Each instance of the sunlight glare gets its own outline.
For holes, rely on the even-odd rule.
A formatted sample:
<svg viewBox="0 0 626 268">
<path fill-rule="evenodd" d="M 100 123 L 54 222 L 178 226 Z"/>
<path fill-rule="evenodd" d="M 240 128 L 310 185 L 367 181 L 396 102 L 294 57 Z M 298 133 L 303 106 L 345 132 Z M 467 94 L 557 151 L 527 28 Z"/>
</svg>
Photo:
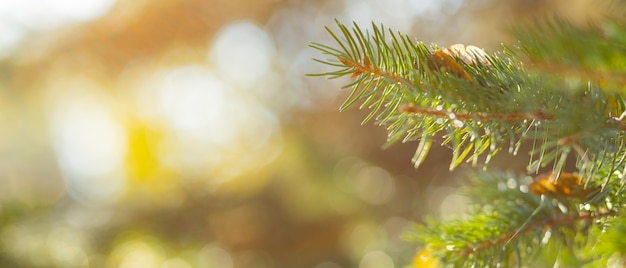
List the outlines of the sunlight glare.
<svg viewBox="0 0 626 268">
<path fill-rule="evenodd" d="M 108 199 L 118 194 L 123 184 L 123 177 L 111 175 L 119 173 L 122 168 L 127 146 L 127 140 L 125 130 L 113 114 L 113 108 L 108 106 L 104 101 L 105 97 L 97 92 L 98 86 L 89 81 L 75 81 L 73 84 L 69 83 L 56 94 L 52 94 L 50 102 L 49 122 L 53 146 L 70 191 L 75 197 L 80 196 L 85 198 Z"/>
<path fill-rule="evenodd" d="M 272 59 L 274 58 L 275 50 L 273 42 L 266 31 L 255 25 L 249 22 L 238 22 L 226 26 L 217 34 L 209 54 L 209 62 L 214 63 L 219 71 L 231 82 L 244 87 L 252 87 L 267 74 L 271 66 Z"/>
<path fill-rule="evenodd" d="M 161 124 L 166 130 L 166 134 L 157 146 L 160 160 L 164 165 L 175 170 L 182 170 L 194 177 L 193 173 L 205 178 L 211 174 L 215 182 L 235 176 L 250 168 L 262 166 L 275 158 L 281 144 L 280 129 L 277 117 L 253 97 L 248 95 L 234 85 L 225 81 L 221 73 L 201 65 L 188 65 L 159 71 L 146 78 L 145 84 L 137 95 L 140 113 L 152 124 Z"/>
<path fill-rule="evenodd" d="M 211 137 L 217 141 L 222 142 L 228 140 L 229 133 L 224 133 L 216 129 L 224 130 L 218 124 L 223 109 L 226 101 L 226 94 L 229 88 L 221 81 L 208 69 L 201 66 L 184 66 L 178 68 L 166 71 L 158 76 L 162 76 L 162 82 L 156 89 L 159 95 L 159 104 L 167 121 L 170 126 L 179 131 L 192 135 L 200 135 L 196 138 L 207 137 Z"/>
<path fill-rule="evenodd" d="M 374 0 L 365 1 L 349 0 L 347 2 L 348 7 L 346 11 L 349 20 L 355 21 L 358 25 L 368 25 L 373 22 L 378 23 L 384 22 L 386 26 L 404 32 L 410 31 L 413 25 L 410 22 L 418 18 L 432 19 L 453 14 L 460 8 L 465 0 L 400 0 L 396 1 Z"/>
<path fill-rule="evenodd" d="M 116 0 L 91 0 L 87 1 L 75 0 L 66 0 L 62 1 L 50 0 L 2 0 L 0 3 L 0 32 L 2 32 L 2 36 L 0 36 L 0 58 L 5 57 L 30 31 L 45 30 L 57 27 L 69 23 L 74 23 L 87 21 L 102 15 L 110 9 Z"/>
<path fill-rule="evenodd" d="M 74 0 L 57 1 L 55 0 L 4 0 L 0 2 L 0 23 L 9 24 L 35 29 L 47 29 L 59 26 L 68 22 L 77 22 L 86 21 L 100 16 L 110 9 L 116 0 L 92 0 L 88 1 Z"/>
</svg>

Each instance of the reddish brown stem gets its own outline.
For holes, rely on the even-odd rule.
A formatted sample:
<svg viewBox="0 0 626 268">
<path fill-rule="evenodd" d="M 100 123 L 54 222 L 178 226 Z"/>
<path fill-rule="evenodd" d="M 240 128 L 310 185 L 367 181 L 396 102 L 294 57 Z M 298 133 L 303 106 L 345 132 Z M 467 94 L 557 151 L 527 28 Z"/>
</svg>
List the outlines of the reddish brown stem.
<svg viewBox="0 0 626 268">
<path fill-rule="evenodd" d="M 419 107 L 412 105 L 402 105 L 399 110 L 404 113 L 411 114 L 418 114 L 450 119 L 467 120 L 481 120 L 485 121 L 490 120 L 516 121 L 525 120 L 551 120 L 553 117 L 542 112 L 528 113 L 460 113 L 440 110 L 429 108 Z"/>
<path fill-rule="evenodd" d="M 363 56 L 360 62 L 356 62 L 350 59 L 338 58 L 338 61 L 348 67 L 354 69 L 353 77 L 359 76 L 359 75 L 368 73 L 373 75 L 373 76 L 386 78 L 391 80 L 396 83 L 400 83 L 402 84 L 406 82 L 403 79 L 403 78 L 394 73 L 377 68 L 374 67 L 368 57 Z"/>
<path fill-rule="evenodd" d="M 580 221 L 591 221 L 608 216 L 612 215 L 616 212 L 607 210 L 606 211 L 596 212 L 581 212 L 576 215 L 558 215 L 552 218 L 529 225 L 519 230 L 512 231 L 492 240 L 482 242 L 461 251 L 460 256 L 467 256 L 481 250 L 505 243 L 516 236 L 521 235 L 532 230 L 540 228 L 546 229 L 574 223 Z"/>
</svg>

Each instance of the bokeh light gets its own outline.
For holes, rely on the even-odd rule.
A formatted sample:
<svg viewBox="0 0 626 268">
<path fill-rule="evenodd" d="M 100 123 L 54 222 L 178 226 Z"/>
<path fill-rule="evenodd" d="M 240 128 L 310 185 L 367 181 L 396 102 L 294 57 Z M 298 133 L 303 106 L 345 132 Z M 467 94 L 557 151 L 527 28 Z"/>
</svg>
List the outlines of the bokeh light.
<svg viewBox="0 0 626 268">
<path fill-rule="evenodd" d="M 198 254 L 198 265 L 201 267 L 216 267 L 233 268 L 234 264 L 231 254 L 224 249 L 218 246 L 219 245 L 210 244 L 203 247 Z"/>
<path fill-rule="evenodd" d="M 359 268 L 394 268 L 394 263 L 390 256 L 385 253 L 381 251 L 373 251 L 367 253 L 362 259 L 359 265 Z"/>
<path fill-rule="evenodd" d="M 60 165 L 65 177 L 70 193 L 80 200 L 106 203 L 114 200 L 123 190 L 125 179 L 121 173 L 127 146 L 126 134 L 124 129 L 115 115 L 115 109 L 107 99 L 106 95 L 98 85 L 91 81 L 79 78 L 59 86 L 50 93 L 50 105 L 49 119 L 52 142 Z"/>
<path fill-rule="evenodd" d="M 31 32 L 45 30 L 60 26 L 65 24 L 82 22 L 99 17 L 108 11 L 115 2 L 115 0 L 93 0 L 89 1 L 71 0 L 67 0 L 62 2 L 51 0 L 5 0 L 0 2 L 0 29 L 4 33 L 0 39 L 0 58 L 5 56 L 18 45 L 21 40 Z"/>
<path fill-rule="evenodd" d="M 260 167 L 270 162 L 280 152 L 281 137 L 278 118 L 254 99 L 243 96 L 242 90 L 225 81 L 220 74 L 213 71 L 208 67 L 199 65 L 190 65 L 159 71 L 147 79 L 139 94 L 137 103 L 141 104 L 139 114 L 144 116 L 144 120 L 154 125 L 162 125 L 166 132 L 157 148 L 160 161 L 171 169 L 190 171 L 191 177 L 205 176 L 213 176 L 212 182 L 217 184 L 243 173 L 247 170 Z"/>
<path fill-rule="evenodd" d="M 440 18 L 455 14 L 463 3 L 463 0 L 419 0 L 415 1 L 407 0 L 392 1 L 376 0 L 363 1 L 353 0 L 347 0 L 347 16 L 349 20 L 355 21 L 360 25 L 367 25 L 373 22 L 378 23 L 383 23 L 387 27 L 391 27 L 399 31 L 406 32 L 410 31 L 413 26 L 411 22 L 417 19 L 426 19 L 430 21 L 434 21 Z"/>
<path fill-rule="evenodd" d="M 111 266 L 128 268 L 143 267 L 159 267 L 166 260 L 162 254 L 161 249 L 156 244 L 150 243 L 152 241 L 146 241 L 138 239 L 137 240 L 133 240 L 120 244 L 115 250 L 109 260 L 109 265 Z"/>
<path fill-rule="evenodd" d="M 213 42 L 209 55 L 209 61 L 215 64 L 216 68 L 233 84 L 246 88 L 252 87 L 266 76 L 270 70 L 275 53 L 272 39 L 268 35 L 265 31 L 256 25 L 249 22 L 239 22 L 237 23 L 232 23 L 221 29 Z"/>
<path fill-rule="evenodd" d="M 88 253 L 85 251 L 88 247 L 87 241 L 85 241 L 85 237 L 80 234 L 75 230 L 60 227 L 53 230 L 48 236 L 47 242 L 49 251 L 54 263 L 60 266 L 73 267 L 89 267 L 89 262 Z"/>
</svg>

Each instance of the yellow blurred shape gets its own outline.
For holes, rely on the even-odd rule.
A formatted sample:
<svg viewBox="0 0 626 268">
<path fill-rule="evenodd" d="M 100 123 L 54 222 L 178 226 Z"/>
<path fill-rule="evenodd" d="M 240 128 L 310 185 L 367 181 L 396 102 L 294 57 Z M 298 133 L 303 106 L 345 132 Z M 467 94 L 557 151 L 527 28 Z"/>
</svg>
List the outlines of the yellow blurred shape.
<svg viewBox="0 0 626 268">
<path fill-rule="evenodd" d="M 134 122 L 129 128 L 129 146 L 127 156 L 125 163 L 128 175 L 133 180 L 140 181 L 144 181 L 148 180 L 156 174 L 159 170 L 159 162 L 156 155 L 153 151 L 158 140 L 158 132 L 151 129 L 140 122 Z"/>
<path fill-rule="evenodd" d="M 417 254 L 413 260 L 413 267 L 416 268 L 435 268 L 440 267 L 438 260 L 432 256 L 433 250 L 431 249 L 424 249 Z"/>
<path fill-rule="evenodd" d="M 136 201 L 142 200 L 147 202 L 174 205 L 182 202 L 182 193 L 180 188 L 177 174 L 169 170 L 160 162 L 156 150 L 161 139 L 162 133 L 157 129 L 152 128 L 137 120 L 127 126 L 128 132 L 128 149 L 125 161 L 125 168 L 128 178 L 127 197 L 132 198 Z"/>
</svg>

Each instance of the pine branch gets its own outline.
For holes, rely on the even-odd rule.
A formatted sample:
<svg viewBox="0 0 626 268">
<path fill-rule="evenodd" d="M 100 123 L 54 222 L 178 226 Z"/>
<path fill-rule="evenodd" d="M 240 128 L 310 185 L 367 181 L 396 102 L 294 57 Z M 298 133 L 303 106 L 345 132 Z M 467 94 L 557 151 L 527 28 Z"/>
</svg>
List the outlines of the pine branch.
<svg viewBox="0 0 626 268">
<path fill-rule="evenodd" d="M 616 124 L 615 117 L 625 111 L 624 99 L 619 95 L 606 93 L 600 85 L 592 83 L 575 83 L 558 76 L 551 76 L 526 67 L 523 60 L 510 49 L 505 53 L 487 54 L 476 47 L 455 45 L 448 48 L 428 47 L 422 43 L 411 41 L 410 37 L 389 31 L 389 39 L 380 26 L 372 25 L 373 34 L 362 31 L 355 23 L 351 30 L 337 21 L 341 35 L 336 35 L 330 28 L 326 28 L 341 49 L 337 49 L 314 42 L 310 46 L 335 59 L 318 61 L 341 69 L 316 75 L 332 77 L 350 76 L 355 81 L 345 86 L 353 90 L 340 109 L 344 110 L 360 101 L 360 107 L 372 109 L 363 123 L 375 118 L 377 124 L 386 126 L 389 132 L 388 144 L 420 140 L 413 161 L 417 168 L 427 155 L 435 137 L 443 131 L 441 144 L 449 144 L 453 151 L 451 169 L 466 161 L 476 165 L 480 156 L 486 153 L 485 163 L 504 148 L 515 155 L 523 141 L 531 138 L 536 146 L 531 153 L 530 170 L 536 170 L 551 163 L 556 170 L 561 169 L 571 152 L 575 152 L 580 159 L 595 159 L 606 151 L 618 154 L 626 151 L 614 145 L 622 139 L 625 128 L 621 120 Z M 579 161 L 581 169 L 593 171 L 593 161 Z M 522 52 L 535 51 L 531 46 L 523 46 Z"/>
<path fill-rule="evenodd" d="M 441 223 L 432 221 L 424 226 L 417 226 L 408 238 L 425 245 L 425 249 L 432 258 L 437 258 L 442 264 L 453 264 L 458 267 L 504 267 L 529 261 L 542 250 L 542 245 L 549 243 L 561 243 L 564 247 L 574 242 L 574 237 L 567 232 L 582 232 L 593 224 L 607 225 L 625 203 L 618 190 L 620 184 L 612 183 L 607 191 L 599 191 L 600 187 L 596 179 L 584 189 L 584 181 L 578 180 L 578 176 L 567 174 L 561 176 L 560 183 L 553 184 L 548 182 L 550 176 L 541 176 L 529 183 L 525 177 L 519 178 L 510 174 L 496 173 L 484 173 L 476 176 L 466 195 L 473 201 L 473 209 L 465 220 L 456 220 Z"/>
</svg>

